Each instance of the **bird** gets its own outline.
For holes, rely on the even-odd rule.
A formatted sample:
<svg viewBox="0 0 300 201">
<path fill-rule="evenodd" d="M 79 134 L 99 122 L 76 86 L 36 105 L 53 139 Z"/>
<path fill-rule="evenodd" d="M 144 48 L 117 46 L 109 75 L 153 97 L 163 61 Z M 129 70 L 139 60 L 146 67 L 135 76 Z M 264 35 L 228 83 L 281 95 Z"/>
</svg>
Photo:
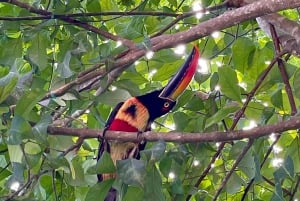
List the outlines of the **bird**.
<svg viewBox="0 0 300 201">
<path fill-rule="evenodd" d="M 166 86 L 161 89 L 152 91 L 152 92 L 142 95 L 130 98 L 123 102 L 118 103 L 110 114 L 103 132 L 103 136 L 100 140 L 97 159 L 98 161 L 104 152 L 108 152 L 110 155 L 115 166 L 117 160 L 122 160 L 130 158 L 140 159 L 140 151 L 144 149 L 146 143 L 145 141 L 139 142 L 123 142 L 115 140 L 105 140 L 105 131 L 118 131 L 142 133 L 151 129 L 151 125 L 155 119 L 164 115 L 170 111 L 175 105 L 178 98 L 184 91 L 187 87 L 195 74 L 197 68 L 200 55 L 199 50 L 195 44 L 193 49 L 184 63 L 175 75 L 170 80 Z M 110 179 L 115 179 L 117 175 L 114 173 L 97 174 L 98 182 Z M 116 201 L 117 191 L 112 187 L 106 196 L 105 201 Z"/>
</svg>

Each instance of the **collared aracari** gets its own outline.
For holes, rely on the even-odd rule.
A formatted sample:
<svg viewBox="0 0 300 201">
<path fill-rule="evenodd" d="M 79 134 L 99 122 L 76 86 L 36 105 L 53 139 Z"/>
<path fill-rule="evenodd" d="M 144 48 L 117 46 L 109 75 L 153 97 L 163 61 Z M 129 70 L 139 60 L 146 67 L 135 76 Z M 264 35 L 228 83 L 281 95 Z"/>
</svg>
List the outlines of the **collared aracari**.
<svg viewBox="0 0 300 201">
<path fill-rule="evenodd" d="M 156 90 L 147 94 L 130 98 L 124 102 L 118 104 L 111 113 L 106 124 L 104 131 L 109 130 L 114 131 L 137 132 L 137 133 L 149 131 L 152 123 L 155 119 L 167 113 L 175 106 L 177 98 L 182 94 L 190 82 L 195 73 L 197 67 L 200 54 L 198 49 L 195 45 L 192 51 L 185 62 L 176 74 L 172 78 L 165 87 L 159 90 Z M 135 158 L 139 159 L 139 151 L 144 149 L 146 143 L 120 142 L 113 140 L 108 141 L 104 137 L 100 142 L 97 160 L 99 160 L 103 152 L 105 151 L 109 153 L 115 165 L 117 160 L 121 160 L 129 158 Z M 99 182 L 105 180 L 111 179 L 116 177 L 115 173 L 110 174 L 99 174 L 98 177 Z M 116 190 L 112 188 L 104 201 L 116 201 Z"/>
</svg>

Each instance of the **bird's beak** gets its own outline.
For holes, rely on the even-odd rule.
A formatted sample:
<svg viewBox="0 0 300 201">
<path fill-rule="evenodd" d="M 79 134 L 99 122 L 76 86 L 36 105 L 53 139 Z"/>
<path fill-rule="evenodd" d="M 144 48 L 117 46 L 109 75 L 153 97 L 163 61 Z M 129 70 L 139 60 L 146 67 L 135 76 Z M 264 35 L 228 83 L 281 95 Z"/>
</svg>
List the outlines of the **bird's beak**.
<svg viewBox="0 0 300 201">
<path fill-rule="evenodd" d="M 172 78 L 164 88 L 160 94 L 159 97 L 169 99 L 173 101 L 176 101 L 178 97 L 182 94 L 187 87 L 194 75 L 198 65 L 198 61 L 200 54 L 198 48 L 194 46 L 192 51 L 185 62 L 179 70 Z"/>
</svg>

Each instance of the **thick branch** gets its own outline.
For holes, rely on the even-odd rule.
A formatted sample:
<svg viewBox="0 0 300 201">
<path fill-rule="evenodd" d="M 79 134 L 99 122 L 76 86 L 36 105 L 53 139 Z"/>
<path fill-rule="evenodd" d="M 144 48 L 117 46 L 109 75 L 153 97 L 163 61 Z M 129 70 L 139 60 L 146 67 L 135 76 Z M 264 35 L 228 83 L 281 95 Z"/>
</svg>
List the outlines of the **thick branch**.
<svg viewBox="0 0 300 201">
<path fill-rule="evenodd" d="M 192 28 L 185 31 L 180 32 L 173 34 L 166 34 L 151 38 L 150 40 L 151 46 L 151 50 L 155 52 L 163 49 L 173 47 L 179 44 L 185 43 L 189 43 L 195 40 L 199 39 L 212 33 L 217 30 L 222 30 L 229 27 L 247 20 L 255 18 L 266 14 L 275 12 L 286 9 L 300 7 L 300 1 L 296 0 L 290 0 L 288 5 L 285 0 L 273 0 L 271 4 L 269 0 L 260 0 L 260 1 L 229 11 L 215 18 L 206 21 L 199 24 Z M 146 54 L 146 50 L 142 49 L 137 49 L 130 51 L 115 63 L 114 67 L 122 68 L 126 68 L 126 65 L 132 63 L 140 58 Z"/>
<path fill-rule="evenodd" d="M 109 140 L 129 141 L 136 142 L 140 141 L 141 139 L 149 141 L 154 141 L 163 140 L 168 142 L 185 143 L 210 142 L 224 142 L 229 141 L 240 140 L 246 138 L 257 138 L 261 137 L 266 136 L 272 133 L 280 133 L 285 131 L 298 129 L 300 126 L 300 117 L 296 117 L 289 120 L 272 125 L 269 125 L 257 127 L 250 130 L 242 130 L 223 132 L 196 133 L 168 132 L 170 133 L 154 132 L 146 132 L 141 134 L 137 136 L 136 133 L 127 132 L 111 131 L 107 131 L 105 137 Z M 94 138 L 103 137 L 102 130 L 88 129 L 65 128 L 61 127 L 48 126 L 48 133 L 52 135 L 56 135 L 75 136 L 86 138 Z"/>
<path fill-rule="evenodd" d="M 271 2 L 268 0 L 261 0 L 234 10 L 229 11 L 215 18 L 206 21 L 186 31 L 170 35 L 164 35 L 154 38 L 151 41 L 154 48 L 153 50 L 161 49 L 161 47 L 169 47 L 174 46 L 174 41 L 177 44 L 183 43 L 187 43 L 208 35 L 217 30 L 222 30 L 229 27 L 242 22 L 246 20 L 253 19 L 257 17 L 276 12 L 284 9 L 300 7 L 300 0 L 289 0 L 287 4 L 285 0 L 274 0 Z"/>
</svg>

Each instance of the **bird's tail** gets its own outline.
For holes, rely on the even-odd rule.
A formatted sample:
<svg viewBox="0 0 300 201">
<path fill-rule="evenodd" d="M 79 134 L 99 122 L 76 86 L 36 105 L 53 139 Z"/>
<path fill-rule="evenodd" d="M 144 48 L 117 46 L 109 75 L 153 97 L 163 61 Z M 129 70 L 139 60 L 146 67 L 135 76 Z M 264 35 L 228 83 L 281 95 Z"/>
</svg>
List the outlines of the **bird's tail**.
<svg viewBox="0 0 300 201">
<path fill-rule="evenodd" d="M 116 201 L 117 194 L 117 190 L 113 188 L 111 188 L 108 193 L 104 201 Z"/>
</svg>

